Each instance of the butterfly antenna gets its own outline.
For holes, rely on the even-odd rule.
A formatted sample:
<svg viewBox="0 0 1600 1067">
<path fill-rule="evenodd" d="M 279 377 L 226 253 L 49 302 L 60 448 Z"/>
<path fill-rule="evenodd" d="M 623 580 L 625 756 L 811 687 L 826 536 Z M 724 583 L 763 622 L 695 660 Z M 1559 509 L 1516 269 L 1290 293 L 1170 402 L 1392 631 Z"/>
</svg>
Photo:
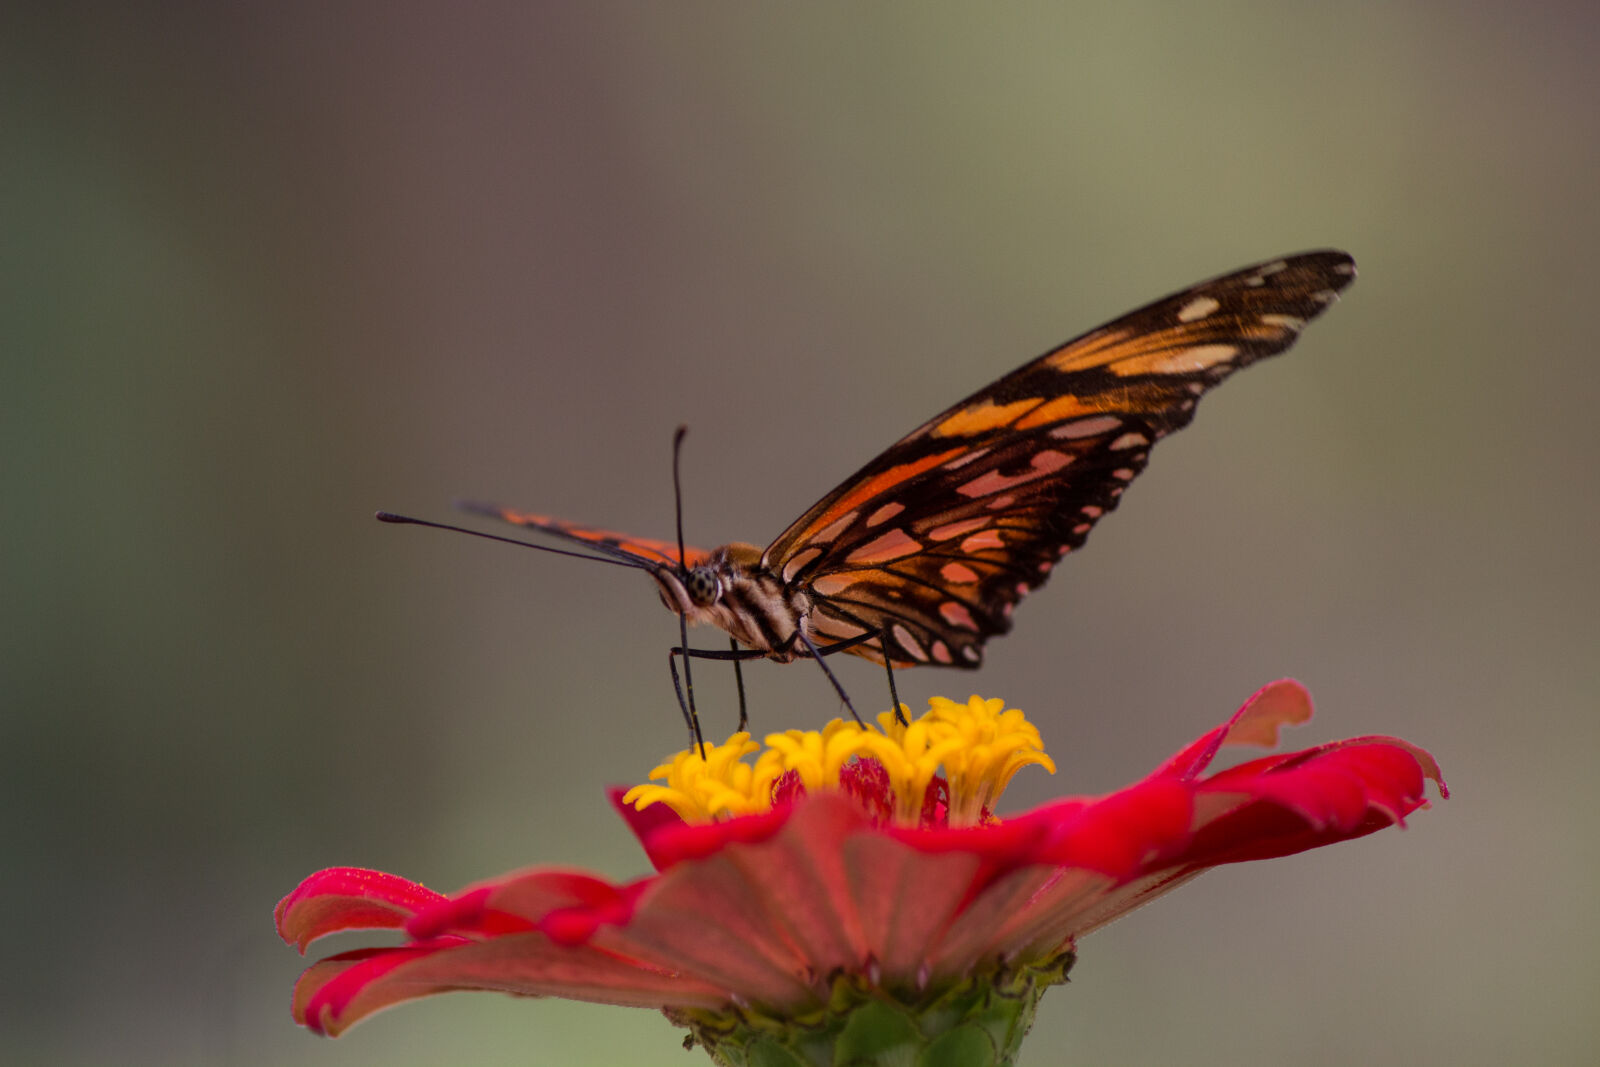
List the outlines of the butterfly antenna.
<svg viewBox="0 0 1600 1067">
<path fill-rule="evenodd" d="M 466 534 L 481 538 L 576 558 L 628 567 L 634 569 L 653 570 L 649 565 L 626 560 L 561 549 L 528 541 L 491 534 L 459 526 L 395 514 L 379 510 L 375 515 L 378 521 L 391 524 L 412 525 Z"/>
<path fill-rule="evenodd" d="M 672 464 L 677 544 L 678 548 L 678 569 L 680 576 L 687 575 L 686 554 L 683 530 L 683 514 L 680 469 L 681 446 L 688 429 L 686 425 L 679 425 L 674 432 Z M 687 632 L 687 614 L 679 613 L 681 646 L 686 651 L 683 658 L 685 691 L 687 695 L 686 716 L 689 720 L 691 736 L 704 761 L 705 749 L 699 725 L 693 687 Z"/>
<path fill-rule="evenodd" d="M 673 480 L 677 542 L 679 555 L 679 573 L 687 573 L 685 545 L 683 531 L 683 515 L 680 470 L 681 445 L 688 429 L 687 425 L 679 425 L 675 431 L 673 441 Z"/>
</svg>

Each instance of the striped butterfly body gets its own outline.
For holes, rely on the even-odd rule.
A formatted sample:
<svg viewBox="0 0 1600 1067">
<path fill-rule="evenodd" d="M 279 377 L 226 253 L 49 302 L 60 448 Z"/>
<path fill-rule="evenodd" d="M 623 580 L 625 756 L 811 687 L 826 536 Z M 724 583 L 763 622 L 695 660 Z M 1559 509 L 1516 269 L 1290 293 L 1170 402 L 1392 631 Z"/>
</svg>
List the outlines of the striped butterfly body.
<svg viewBox="0 0 1600 1067">
<path fill-rule="evenodd" d="M 650 572 L 667 607 L 692 623 L 710 623 L 727 632 L 747 656 L 785 661 L 842 650 L 895 668 L 929 664 L 976 668 L 987 640 L 1008 631 L 1017 601 L 1045 583 L 1061 558 L 1079 547 L 1145 465 L 1154 443 L 1189 423 L 1201 396 L 1236 370 L 1284 351 L 1356 276 L 1353 260 L 1340 251 L 1316 251 L 1248 267 L 1156 301 L 1047 352 L 924 423 L 884 451 L 803 514 L 764 549 L 738 542 L 708 551 L 678 547 L 500 507 L 467 504 L 470 510 L 585 545 Z"/>
</svg>

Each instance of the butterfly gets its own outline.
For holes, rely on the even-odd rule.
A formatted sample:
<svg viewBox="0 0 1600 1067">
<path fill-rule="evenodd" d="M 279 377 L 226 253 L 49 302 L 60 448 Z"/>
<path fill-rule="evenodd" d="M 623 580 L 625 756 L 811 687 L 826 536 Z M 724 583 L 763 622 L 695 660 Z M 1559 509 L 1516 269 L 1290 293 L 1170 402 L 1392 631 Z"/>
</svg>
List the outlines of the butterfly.
<svg viewBox="0 0 1600 1067">
<path fill-rule="evenodd" d="M 712 550 L 688 548 L 677 542 L 644 539 L 495 505 L 463 504 L 465 509 L 576 543 L 651 574 L 667 607 L 680 616 L 684 644 L 668 653 L 676 686 L 676 657 L 719 659 L 817 660 L 849 706 L 849 699 L 821 657 L 845 651 L 886 666 L 893 694 L 893 669 L 924 665 L 976 668 L 987 640 L 1009 631 L 1017 602 L 1044 584 L 1063 557 L 1078 549 L 1145 466 L 1154 443 L 1190 423 L 1200 397 L 1240 368 L 1285 351 L 1355 277 L 1354 261 L 1342 251 L 1314 251 L 1250 266 L 1177 292 L 1055 347 L 918 426 L 805 511 L 764 549 L 737 541 Z M 715 624 L 732 638 L 729 652 L 687 648 L 687 624 Z M 691 684 L 689 702 L 678 696 L 695 743 L 700 737 Z"/>
</svg>

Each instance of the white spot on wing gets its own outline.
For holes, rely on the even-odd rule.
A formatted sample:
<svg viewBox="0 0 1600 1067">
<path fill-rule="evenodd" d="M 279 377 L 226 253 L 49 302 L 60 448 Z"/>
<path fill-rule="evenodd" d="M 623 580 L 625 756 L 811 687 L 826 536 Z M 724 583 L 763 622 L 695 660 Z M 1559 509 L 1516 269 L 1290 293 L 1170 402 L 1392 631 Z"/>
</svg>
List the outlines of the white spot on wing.
<svg viewBox="0 0 1600 1067">
<path fill-rule="evenodd" d="M 966 564 L 958 561 L 953 561 L 943 565 L 939 573 L 944 580 L 956 584 L 967 584 L 976 583 L 979 579 L 978 573 Z"/>
<path fill-rule="evenodd" d="M 832 541 L 836 538 L 856 520 L 858 514 L 857 510 L 851 510 L 818 532 L 813 540 L 820 543 L 827 543 Z"/>
<path fill-rule="evenodd" d="M 863 627 L 832 616 L 821 610 L 809 616 L 811 628 L 833 638 L 846 639 L 859 636 L 867 632 Z"/>
<path fill-rule="evenodd" d="M 927 662 L 928 654 L 905 626 L 897 623 L 891 627 L 891 633 L 902 647 L 914 658 L 921 662 Z"/>
<path fill-rule="evenodd" d="M 944 470 L 955 470 L 973 462 L 990 452 L 988 448 L 976 449 L 959 456 L 943 465 Z"/>
<path fill-rule="evenodd" d="M 1099 415 L 1075 420 L 1063 424 L 1051 430 L 1049 436 L 1062 439 L 1073 439 L 1093 436 L 1119 428 L 1122 424 L 1122 418 L 1108 415 Z"/>
<path fill-rule="evenodd" d="M 891 501 L 878 508 L 867 520 L 868 527 L 878 525 L 897 515 L 905 509 L 902 503 Z"/>
<path fill-rule="evenodd" d="M 996 530 L 989 529 L 973 534 L 962 541 L 960 547 L 963 553 L 972 553 L 989 548 L 1004 548 L 1004 543 Z"/>
<path fill-rule="evenodd" d="M 1180 322 L 1188 323 L 1202 319 L 1213 313 L 1221 307 L 1221 302 L 1209 296 L 1198 296 L 1191 300 L 1178 311 L 1177 317 Z"/>
<path fill-rule="evenodd" d="M 1120 436 L 1110 444 L 1110 450 L 1124 450 L 1149 444 L 1148 438 L 1141 434 L 1130 432 Z"/>
<path fill-rule="evenodd" d="M 1304 327 L 1305 319 L 1286 314 L 1268 313 L 1259 316 L 1259 320 L 1264 324 L 1298 331 Z"/>
<path fill-rule="evenodd" d="M 1208 344 L 1178 350 L 1158 362 L 1155 369 L 1164 373 L 1182 373 L 1207 369 L 1232 359 L 1238 354 L 1237 346 L 1226 344 Z"/>
<path fill-rule="evenodd" d="M 991 521 L 988 516 L 981 516 L 974 518 L 961 520 L 936 527 L 927 533 L 930 539 L 936 541 L 945 541 L 983 527 Z"/>
<path fill-rule="evenodd" d="M 860 578 L 856 572 L 841 572 L 843 573 L 824 574 L 811 583 L 812 590 L 824 597 L 836 596 L 855 583 Z"/>
<path fill-rule="evenodd" d="M 897 527 L 889 530 L 874 540 L 850 553 L 845 562 L 856 564 L 861 564 L 885 562 L 922 551 L 922 544 Z"/>
<path fill-rule="evenodd" d="M 1031 459 L 1029 469 L 1018 475 L 1008 476 L 997 470 L 990 470 L 969 482 L 957 487 L 957 492 L 970 498 L 986 496 L 1050 474 L 1072 463 L 1075 457 L 1052 449 L 1037 452 Z"/>
<path fill-rule="evenodd" d="M 948 624 L 964 628 L 978 633 L 979 628 L 965 605 L 952 601 L 942 602 L 939 608 L 940 614 Z"/>
<path fill-rule="evenodd" d="M 785 564 L 782 575 L 785 582 L 792 582 L 796 574 L 805 566 L 821 554 L 821 549 L 816 547 L 809 547 L 798 553 Z"/>
</svg>

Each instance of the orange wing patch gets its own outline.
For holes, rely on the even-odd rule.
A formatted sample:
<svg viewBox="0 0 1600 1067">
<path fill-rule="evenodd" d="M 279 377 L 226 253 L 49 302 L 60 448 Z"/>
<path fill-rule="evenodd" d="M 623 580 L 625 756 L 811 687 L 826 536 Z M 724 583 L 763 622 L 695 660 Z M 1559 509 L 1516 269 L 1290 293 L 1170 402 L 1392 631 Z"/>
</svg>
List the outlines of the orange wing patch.
<svg viewBox="0 0 1600 1067">
<path fill-rule="evenodd" d="M 1067 344 L 1041 360 L 1045 365 L 1059 372 L 1068 373 L 1100 366 L 1125 354 L 1124 345 L 1132 337 L 1137 336 L 1125 329 L 1104 329 L 1079 340 Z"/>
<path fill-rule="evenodd" d="M 805 544 L 819 539 L 818 533 L 852 512 L 866 502 L 962 453 L 964 449 L 957 447 L 888 468 L 858 484 L 836 501 L 822 514 L 817 516 L 793 541 L 798 544 Z"/>
<path fill-rule="evenodd" d="M 976 435 L 1007 426 L 1042 403 L 1044 398 L 1032 397 L 1005 404 L 996 404 L 990 399 L 962 408 L 944 419 L 933 428 L 933 435 L 939 437 L 960 437 Z"/>
<path fill-rule="evenodd" d="M 635 537 L 612 531 L 581 526 L 545 516 L 505 508 L 474 506 L 470 510 L 521 526 L 581 543 L 606 546 L 651 563 L 679 564 L 677 543 Z M 712 552 L 685 545 L 685 566 L 693 567 L 709 559 Z"/>
<path fill-rule="evenodd" d="M 1097 403 L 1094 398 L 1085 399 L 1069 393 L 1054 398 L 1033 409 L 1017 423 L 1017 429 L 1023 430 L 1032 429 L 1079 416 L 1097 414 L 1111 406 L 1109 402 L 1103 401 Z"/>
</svg>

